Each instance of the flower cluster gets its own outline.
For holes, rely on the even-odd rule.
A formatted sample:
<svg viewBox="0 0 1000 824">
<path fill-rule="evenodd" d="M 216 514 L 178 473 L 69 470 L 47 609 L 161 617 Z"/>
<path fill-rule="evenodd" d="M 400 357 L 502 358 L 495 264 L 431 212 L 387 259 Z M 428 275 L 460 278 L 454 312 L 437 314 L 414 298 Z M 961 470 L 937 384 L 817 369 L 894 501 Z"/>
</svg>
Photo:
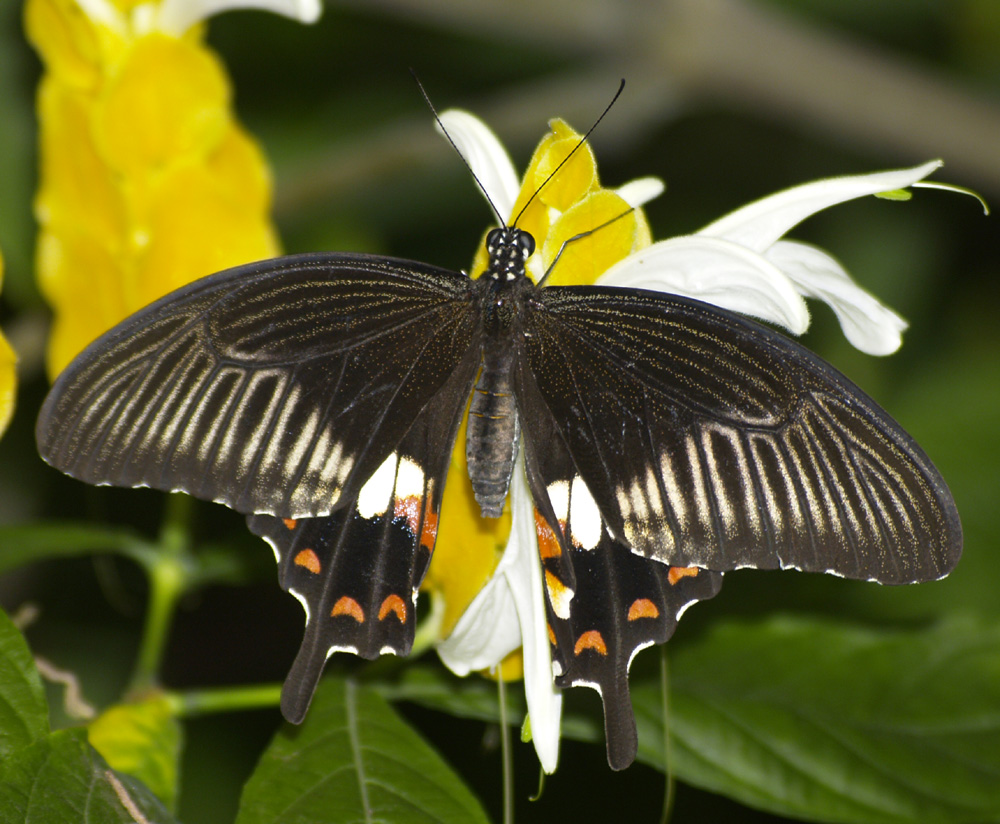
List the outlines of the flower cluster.
<svg viewBox="0 0 1000 824">
<path fill-rule="evenodd" d="M 885 355 L 899 348 L 905 321 L 856 284 L 833 256 L 813 246 L 781 238 L 798 223 L 821 209 L 858 197 L 913 187 L 941 165 L 937 160 L 909 169 L 823 180 L 786 190 L 741 208 L 693 234 L 653 243 L 640 207 L 663 190 L 661 181 L 642 178 L 616 190 L 601 188 L 590 146 L 582 145 L 553 178 L 548 178 L 579 144 L 581 136 L 556 119 L 534 154 L 520 186 L 508 155 L 490 129 L 466 112 L 445 112 L 440 119 L 499 213 L 536 238 L 536 251 L 526 265 L 535 282 L 547 274 L 546 284 L 601 284 L 649 289 L 687 296 L 777 324 L 798 335 L 810 324 L 805 298 L 819 298 L 832 307 L 848 340 L 863 352 Z M 557 763 L 561 699 L 554 687 L 533 507 L 522 467 L 516 467 L 509 493 L 511 521 L 489 533 L 489 523 L 480 519 L 469 485 L 456 480 L 447 487 L 445 503 L 450 533 L 440 535 L 427 586 L 446 603 L 448 636 L 437 645 L 442 660 L 457 674 L 495 667 L 521 648 L 526 695 L 534 743 L 544 770 L 552 772 Z M 465 474 L 463 440 L 459 441 L 452 461 L 453 479 Z M 486 264 L 485 252 L 481 249 L 471 270 L 475 276 Z M 581 234 L 585 237 L 564 247 L 565 240 Z M 516 669 L 504 668 L 504 675 L 516 675 Z"/>
<path fill-rule="evenodd" d="M 272 180 L 263 153 L 232 115 L 230 82 L 219 59 L 203 42 L 202 18 L 236 4 L 225 0 L 27 0 L 25 26 L 46 67 L 37 95 L 40 130 L 40 184 L 35 206 L 40 228 L 37 250 L 37 274 L 42 291 L 55 310 L 48 353 L 48 370 L 55 376 L 84 345 L 129 314 L 184 283 L 228 266 L 277 254 L 278 244 L 269 216 Z M 273 0 L 254 4 L 307 20 L 318 16 L 318 0 Z"/>
</svg>

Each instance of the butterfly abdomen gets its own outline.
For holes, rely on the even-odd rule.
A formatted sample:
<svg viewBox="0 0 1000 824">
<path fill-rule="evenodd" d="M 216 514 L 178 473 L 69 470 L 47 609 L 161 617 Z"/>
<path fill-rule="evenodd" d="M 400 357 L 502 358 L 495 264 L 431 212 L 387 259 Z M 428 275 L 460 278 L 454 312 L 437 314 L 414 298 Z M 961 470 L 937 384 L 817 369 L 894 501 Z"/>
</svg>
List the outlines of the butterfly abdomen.
<svg viewBox="0 0 1000 824">
<path fill-rule="evenodd" d="M 473 392 L 469 410 L 466 443 L 468 470 L 475 496 L 484 517 L 496 518 L 500 516 L 509 485 L 515 459 L 519 434 L 519 425 L 511 375 L 512 358 L 510 352 L 502 347 L 487 346 L 484 351 L 482 370 Z"/>
</svg>

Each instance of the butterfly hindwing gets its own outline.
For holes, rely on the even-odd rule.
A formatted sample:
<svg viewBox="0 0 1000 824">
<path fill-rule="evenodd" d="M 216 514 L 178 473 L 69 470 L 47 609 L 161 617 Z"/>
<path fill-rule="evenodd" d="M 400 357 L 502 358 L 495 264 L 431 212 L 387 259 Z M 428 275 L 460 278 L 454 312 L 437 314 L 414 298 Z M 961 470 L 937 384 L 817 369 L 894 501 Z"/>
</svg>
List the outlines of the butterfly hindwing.
<svg viewBox="0 0 1000 824">
<path fill-rule="evenodd" d="M 948 573 L 960 555 L 962 526 L 943 478 L 908 434 L 852 383 L 800 345 L 754 323 L 697 301 L 632 289 L 566 287 L 540 290 L 529 309 L 516 369 L 518 400 L 535 395 L 549 412 L 612 533 L 638 553 L 677 567 L 695 566 L 724 571 L 742 567 L 770 568 L 787 567 L 892 583 L 937 579 Z"/>
<path fill-rule="evenodd" d="M 434 548 L 444 486 L 452 448 L 479 359 L 468 357 L 417 418 L 400 443 L 362 487 L 358 495 L 326 517 L 292 519 L 256 514 L 247 518 L 250 530 L 266 539 L 275 551 L 281 586 L 302 601 L 307 617 L 302 644 L 282 690 L 282 712 L 293 723 L 303 720 L 327 658 L 333 651 L 348 651 L 370 660 L 387 653 L 407 655 L 414 638 L 416 596 Z"/>
<path fill-rule="evenodd" d="M 544 578 L 550 641 L 557 686 L 564 687 L 585 685 L 596 689 L 602 697 L 609 765 L 622 770 L 635 760 L 637 736 L 628 683 L 629 668 L 636 653 L 647 646 L 669 640 L 683 611 L 694 602 L 715 596 L 722 584 L 722 574 L 704 569 L 670 567 L 656 560 L 640 557 L 612 536 L 603 519 L 597 503 L 578 470 L 553 420 L 532 395 L 522 405 L 531 412 L 531 435 L 525 441 L 527 475 L 535 505 L 535 527 Z"/>
<path fill-rule="evenodd" d="M 40 452 L 52 465 L 87 482 L 181 490 L 228 505 L 241 512 L 300 517 L 328 514 L 342 497 L 352 497 L 398 443 L 418 413 L 469 353 L 478 348 L 478 315 L 466 276 L 412 261 L 334 253 L 290 256 L 238 267 L 195 282 L 136 313 L 96 341 L 61 374 L 41 411 L 36 431 Z"/>
</svg>

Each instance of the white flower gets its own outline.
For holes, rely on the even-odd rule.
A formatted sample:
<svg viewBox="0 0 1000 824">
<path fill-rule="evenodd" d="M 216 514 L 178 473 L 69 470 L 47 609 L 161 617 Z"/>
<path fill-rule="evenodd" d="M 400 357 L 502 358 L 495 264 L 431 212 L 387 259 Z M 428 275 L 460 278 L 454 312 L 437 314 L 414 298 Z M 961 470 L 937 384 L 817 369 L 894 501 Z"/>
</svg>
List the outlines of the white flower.
<svg viewBox="0 0 1000 824">
<path fill-rule="evenodd" d="M 941 166 L 937 160 L 909 169 L 823 180 L 786 190 L 739 209 L 691 235 L 656 242 L 614 264 L 596 280 L 601 284 L 658 290 L 702 300 L 730 310 L 776 323 L 800 335 L 810 324 L 804 297 L 818 298 L 832 306 L 849 341 L 862 351 L 883 356 L 898 349 L 906 322 L 855 283 L 837 261 L 821 249 L 781 237 L 808 216 L 849 199 L 910 187 Z M 536 750 L 545 772 L 553 772 L 557 764 L 561 705 L 560 694 L 553 684 L 542 578 L 531 499 L 520 459 L 511 482 L 512 531 L 505 553 L 494 574 L 465 611 L 450 636 L 438 644 L 438 652 L 445 664 L 458 674 L 493 667 L 519 646 L 523 647 L 525 692 Z M 451 111 L 441 115 L 441 121 L 499 213 L 510 215 L 518 196 L 517 175 L 503 146 L 483 123 L 467 113 Z M 645 177 L 616 191 L 629 204 L 637 208 L 664 190 L 661 181 Z M 537 277 L 538 265 L 528 270 Z"/>
<path fill-rule="evenodd" d="M 179 36 L 196 24 L 220 12 L 235 9 L 259 9 L 269 11 L 298 20 L 303 23 L 314 23 L 319 17 L 322 10 L 321 0 L 163 0 L 140 3 L 132 9 L 129 18 L 109 0 L 77 0 L 78 4 L 91 19 L 121 33 L 130 29 L 137 34 L 155 30 Z"/>
</svg>

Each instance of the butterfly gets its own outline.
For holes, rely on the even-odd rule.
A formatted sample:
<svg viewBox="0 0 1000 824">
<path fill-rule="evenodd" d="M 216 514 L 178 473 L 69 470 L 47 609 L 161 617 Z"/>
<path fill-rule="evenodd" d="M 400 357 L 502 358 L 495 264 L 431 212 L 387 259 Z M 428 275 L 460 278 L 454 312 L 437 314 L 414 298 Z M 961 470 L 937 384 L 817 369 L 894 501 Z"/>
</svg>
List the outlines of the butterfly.
<svg viewBox="0 0 1000 824">
<path fill-rule="evenodd" d="M 420 262 L 345 252 L 292 255 L 240 266 L 194 282 L 135 313 L 90 345 L 57 379 L 42 407 L 35 430 L 40 453 L 51 465 L 87 483 L 177 490 L 236 509 L 275 550 L 281 586 L 301 601 L 307 614 L 303 642 L 282 691 L 282 711 L 291 722 L 302 721 L 329 654 L 345 650 L 367 658 L 408 653 L 414 640 L 416 595 L 433 554 L 450 456 L 464 419 L 470 483 L 485 517 L 501 514 L 520 449 L 533 502 L 554 676 L 558 686 L 594 686 L 603 698 L 609 764 L 618 770 L 633 762 L 638 744 L 628 685 L 628 668 L 638 649 L 668 640 L 688 605 L 715 596 L 728 570 L 790 568 L 894 584 L 938 579 L 955 567 L 961 552 L 961 523 L 948 487 L 925 453 L 889 415 L 838 371 L 793 340 L 717 306 L 659 292 L 601 286 L 545 286 L 525 274 L 535 239 L 510 224 L 487 234 L 488 266 L 478 278 Z"/>
</svg>

